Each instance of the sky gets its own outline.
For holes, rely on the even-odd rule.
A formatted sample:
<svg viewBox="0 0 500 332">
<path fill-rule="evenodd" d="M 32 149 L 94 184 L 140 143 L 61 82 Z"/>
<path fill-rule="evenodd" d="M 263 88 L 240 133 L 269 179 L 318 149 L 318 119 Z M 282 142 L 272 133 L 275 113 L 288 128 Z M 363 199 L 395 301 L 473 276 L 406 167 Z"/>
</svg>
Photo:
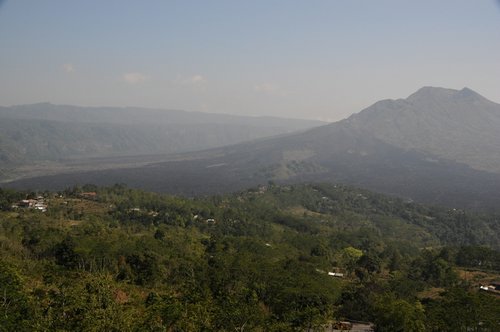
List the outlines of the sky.
<svg viewBox="0 0 500 332">
<path fill-rule="evenodd" d="M 492 0 L 376 0 L 302 0 L 212 0 L 143 0 L 93 0 L 79 1 L 57 0 L 0 0 L 0 106 L 44 102 L 89 106 L 135 106 L 244 115 L 263 115 L 336 121 L 360 111 L 378 100 L 404 98 L 424 86 L 437 86 L 458 89 L 469 87 L 491 100 L 500 103 L 500 2 Z"/>
</svg>

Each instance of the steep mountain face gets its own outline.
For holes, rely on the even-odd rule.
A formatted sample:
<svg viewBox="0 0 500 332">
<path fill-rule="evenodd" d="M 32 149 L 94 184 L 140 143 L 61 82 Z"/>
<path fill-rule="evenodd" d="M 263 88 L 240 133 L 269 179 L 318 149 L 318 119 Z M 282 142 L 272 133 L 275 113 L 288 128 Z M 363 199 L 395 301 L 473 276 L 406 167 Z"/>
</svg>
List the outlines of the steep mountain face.
<svg viewBox="0 0 500 332">
<path fill-rule="evenodd" d="M 0 168 L 4 165 L 20 165 L 33 161 L 57 161 L 62 159 L 145 154 L 182 152 L 212 148 L 254 139 L 310 128 L 324 123 L 318 121 L 283 119 L 267 117 L 246 117 L 207 113 L 131 108 L 94 108 L 44 104 L 39 104 L 8 107 L 0 107 Z"/>
<path fill-rule="evenodd" d="M 409 150 L 415 150 L 467 164 L 474 168 L 500 173 L 500 105 L 490 101 L 469 89 L 455 90 L 439 88 L 424 87 L 406 99 L 381 101 L 344 121 L 345 127 L 362 132 L 367 132 L 379 139 L 390 144 Z"/>
<path fill-rule="evenodd" d="M 170 161 L 155 163 L 146 166 L 64 174 L 23 180 L 8 185 L 19 188 L 38 188 L 61 189 L 70 185 L 90 183 L 105 185 L 124 183 L 149 190 L 194 195 L 226 192 L 272 181 L 283 183 L 310 182 L 320 182 L 324 181 L 348 184 L 427 203 L 447 205 L 451 207 L 498 210 L 500 199 L 500 174 L 482 171 L 488 165 L 491 170 L 499 168 L 498 153 L 488 159 L 489 151 L 494 151 L 499 135 L 493 130 L 498 120 L 498 105 L 490 102 L 468 89 L 460 91 L 425 87 L 405 100 L 382 101 L 343 121 L 294 134 L 235 145 L 182 156 Z"/>
</svg>

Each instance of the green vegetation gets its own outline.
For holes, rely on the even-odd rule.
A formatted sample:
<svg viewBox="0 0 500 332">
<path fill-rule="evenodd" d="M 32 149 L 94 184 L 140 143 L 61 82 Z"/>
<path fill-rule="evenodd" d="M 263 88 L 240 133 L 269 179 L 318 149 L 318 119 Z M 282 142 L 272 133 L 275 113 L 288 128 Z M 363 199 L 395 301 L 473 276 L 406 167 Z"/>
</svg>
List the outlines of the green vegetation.
<svg viewBox="0 0 500 332">
<path fill-rule="evenodd" d="M 69 189 L 60 193 L 43 193 L 49 207 L 46 213 L 25 209 L 11 210 L 10 205 L 26 195 L 0 189 L 0 331 L 302 331 L 319 328 L 331 322 L 349 319 L 375 323 L 375 331 L 497 331 L 500 326 L 500 299 L 492 294 L 478 292 L 479 280 L 462 278 L 463 271 L 479 271 L 497 279 L 500 268 L 498 217 L 473 214 L 463 211 L 423 206 L 349 187 L 322 185 L 279 186 L 271 185 L 231 195 L 189 199 L 150 193 L 129 189 L 121 185 L 105 188 L 90 186 Z M 96 191 L 95 198 L 89 199 L 80 193 Z"/>
</svg>

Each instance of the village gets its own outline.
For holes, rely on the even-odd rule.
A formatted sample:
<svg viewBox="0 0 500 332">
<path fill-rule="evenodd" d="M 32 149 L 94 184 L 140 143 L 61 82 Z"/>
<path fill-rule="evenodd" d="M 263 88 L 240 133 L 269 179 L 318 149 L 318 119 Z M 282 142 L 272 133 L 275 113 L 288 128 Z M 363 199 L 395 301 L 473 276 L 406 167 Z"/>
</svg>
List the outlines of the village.
<svg viewBox="0 0 500 332">
<path fill-rule="evenodd" d="M 14 210 L 23 209 L 27 209 L 34 210 L 42 212 L 46 212 L 48 207 L 46 201 L 44 197 L 39 195 L 35 198 L 24 199 L 12 205 L 11 208 Z"/>
<path fill-rule="evenodd" d="M 11 205 L 11 209 L 15 211 L 18 210 L 30 210 L 44 213 L 47 212 L 50 199 L 58 199 L 60 200 L 64 198 L 64 195 L 59 193 L 47 194 L 45 193 L 44 195 L 31 193 L 27 195 L 25 199 L 20 200 L 17 202 Z M 97 192 L 83 192 L 78 194 L 77 193 L 77 198 L 85 200 L 95 200 L 97 196 Z M 67 201 L 63 201 L 62 204 L 67 204 Z"/>
</svg>

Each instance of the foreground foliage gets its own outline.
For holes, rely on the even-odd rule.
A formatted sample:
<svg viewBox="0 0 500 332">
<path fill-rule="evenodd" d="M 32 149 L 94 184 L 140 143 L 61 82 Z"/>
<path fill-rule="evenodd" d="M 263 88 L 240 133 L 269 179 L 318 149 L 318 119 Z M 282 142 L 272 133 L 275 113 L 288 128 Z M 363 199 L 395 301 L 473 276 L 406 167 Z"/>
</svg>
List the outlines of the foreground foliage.
<svg viewBox="0 0 500 332">
<path fill-rule="evenodd" d="M 25 194 L 0 190 L 3 211 L 0 216 L 0 331 L 303 331 L 309 328 L 318 329 L 330 322 L 349 319 L 373 322 L 377 331 L 497 331 L 500 326 L 500 299 L 494 295 L 477 292 L 477 281 L 463 279 L 458 275 L 464 268 L 484 271 L 494 278 L 500 270 L 498 247 L 499 223 L 495 216 L 481 216 L 462 211 L 424 207 L 393 198 L 341 186 L 324 185 L 268 186 L 233 195 L 212 197 L 194 200 L 142 192 L 118 185 L 108 188 L 85 187 L 71 189 L 59 194 L 43 193 L 50 206 L 46 214 L 20 209 L 11 211 L 10 204 Z M 81 191 L 96 191 L 95 199 L 83 198 Z M 343 278 L 332 276 L 327 272 L 341 274 Z"/>
</svg>

